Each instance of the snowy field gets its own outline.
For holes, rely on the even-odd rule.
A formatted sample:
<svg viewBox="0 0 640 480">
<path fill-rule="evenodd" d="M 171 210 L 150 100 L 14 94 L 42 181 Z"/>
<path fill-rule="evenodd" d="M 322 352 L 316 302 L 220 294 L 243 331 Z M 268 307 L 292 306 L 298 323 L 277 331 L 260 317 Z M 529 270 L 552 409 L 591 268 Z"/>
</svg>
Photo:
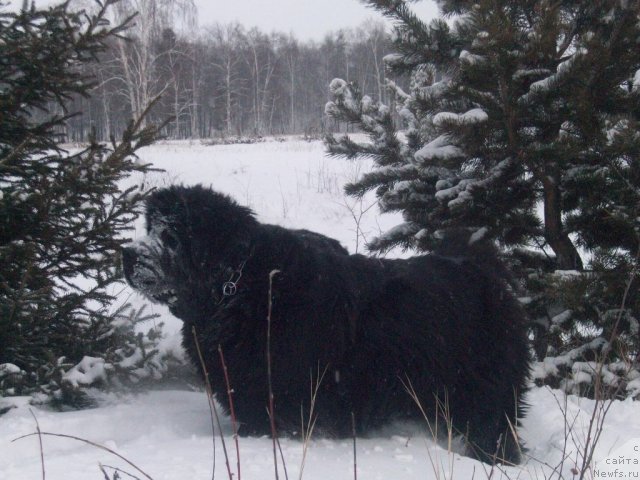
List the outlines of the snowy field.
<svg viewBox="0 0 640 480">
<path fill-rule="evenodd" d="M 214 448 L 206 395 L 198 391 L 156 391 L 134 395 L 108 395 L 98 409 L 60 413 L 29 406 L 26 398 L 10 399 L 17 407 L 0 417 L 0 480 L 26 480 L 43 478 L 39 442 L 35 436 L 13 441 L 36 430 L 35 415 L 42 431 L 80 437 L 108 448 L 135 464 L 143 473 L 111 453 L 70 439 L 49 436 L 42 438 L 46 478 L 64 480 L 104 479 L 100 464 L 113 476 L 113 466 L 134 476 L 121 473 L 119 478 L 188 479 L 212 479 Z M 254 210 L 262 222 L 313 230 L 336 238 L 351 251 L 363 252 L 365 240 L 398 223 L 399 218 L 388 215 L 379 216 L 371 196 L 360 202 L 343 196 L 341 187 L 371 167 L 367 160 L 352 162 L 325 157 L 322 143 L 295 140 L 248 145 L 206 146 L 196 143 L 166 143 L 143 149 L 140 159 L 166 171 L 128 180 L 148 186 L 201 183 L 227 193 Z M 526 462 L 520 467 L 494 468 L 453 453 L 434 443 L 425 425 L 393 425 L 371 438 L 357 439 L 357 480 L 451 479 L 572 479 L 580 477 L 572 470 L 580 460 L 595 402 L 546 389 L 532 388 L 527 397 L 530 408 L 519 432 L 528 450 Z M 311 441 L 304 461 L 301 441 L 281 439 L 288 479 L 333 480 L 354 479 L 353 441 L 321 439 Z M 640 402 L 613 402 L 607 414 L 594 457 L 602 467 L 605 457 L 630 451 L 632 462 L 626 462 L 617 478 L 640 478 L 638 447 L 640 443 Z M 236 456 L 229 420 L 223 420 L 223 430 L 235 480 L 275 479 L 270 438 L 239 438 L 240 469 L 237 473 Z M 215 478 L 228 479 L 220 439 L 215 437 Z M 157 305 L 151 310 L 160 315 L 175 340 L 180 323 Z M 143 302 L 127 288 L 119 293 L 119 301 Z M 604 478 L 591 469 L 584 478 Z M 142 235 L 142 224 L 138 224 L 132 236 Z M 280 465 L 279 479 L 286 478 Z M 167 344 L 177 344 L 170 337 Z"/>
</svg>

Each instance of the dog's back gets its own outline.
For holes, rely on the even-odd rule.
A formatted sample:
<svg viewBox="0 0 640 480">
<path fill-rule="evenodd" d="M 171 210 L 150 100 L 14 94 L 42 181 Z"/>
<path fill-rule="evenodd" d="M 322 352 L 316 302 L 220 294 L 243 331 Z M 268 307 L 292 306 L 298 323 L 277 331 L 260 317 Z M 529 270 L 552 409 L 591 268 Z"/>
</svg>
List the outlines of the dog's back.
<svg viewBox="0 0 640 480">
<path fill-rule="evenodd" d="M 435 417 L 434 396 L 446 405 L 456 433 L 465 436 L 472 454 L 488 462 L 496 452 L 496 442 L 501 439 L 498 457 L 516 463 L 519 458 L 520 446 L 512 436 L 520 416 L 529 372 L 529 357 L 523 311 L 509 290 L 506 280 L 501 276 L 497 258 L 485 259 L 496 267 L 488 268 L 460 255 L 447 257 L 436 254 L 393 260 L 351 257 L 370 288 L 359 304 L 357 337 L 361 343 L 354 350 L 355 376 L 365 380 L 354 384 L 355 395 L 360 395 L 356 403 L 366 404 L 364 395 L 378 398 L 376 407 L 360 417 L 375 425 L 377 417 L 394 416 L 420 418 L 421 412 L 405 388 L 414 389 L 425 410 Z"/>
</svg>

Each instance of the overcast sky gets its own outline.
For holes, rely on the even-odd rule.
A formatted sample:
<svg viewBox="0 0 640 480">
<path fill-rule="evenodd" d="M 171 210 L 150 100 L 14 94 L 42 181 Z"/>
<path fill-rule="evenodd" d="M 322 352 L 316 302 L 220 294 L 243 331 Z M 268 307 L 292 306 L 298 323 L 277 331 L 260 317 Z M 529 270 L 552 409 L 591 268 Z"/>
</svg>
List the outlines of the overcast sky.
<svg viewBox="0 0 640 480">
<path fill-rule="evenodd" d="M 237 21 L 247 27 L 256 26 L 267 33 L 274 30 L 286 33 L 292 32 L 297 38 L 304 40 L 312 39 L 321 40 L 325 33 L 345 27 L 357 26 L 370 19 L 379 20 L 383 18 L 381 14 L 364 5 L 358 0 L 195 0 L 198 7 L 200 26 L 216 23 L 226 23 Z M 414 10 L 424 19 L 431 19 L 436 15 L 437 9 L 433 0 L 424 0 L 413 5 Z"/>
<path fill-rule="evenodd" d="M 326 33 L 346 27 L 356 27 L 369 20 L 383 20 L 381 14 L 362 4 L 360 0 L 194 0 L 198 8 L 199 25 L 204 26 L 220 23 L 237 22 L 248 28 L 255 26 L 268 33 L 275 31 L 294 34 L 299 40 L 321 40 Z M 436 17 L 437 9 L 433 0 L 423 0 L 411 5 L 424 21 Z M 57 2 L 53 0 L 36 0 L 36 6 L 44 6 Z M 11 8 L 20 8 L 22 0 L 9 0 Z"/>
</svg>

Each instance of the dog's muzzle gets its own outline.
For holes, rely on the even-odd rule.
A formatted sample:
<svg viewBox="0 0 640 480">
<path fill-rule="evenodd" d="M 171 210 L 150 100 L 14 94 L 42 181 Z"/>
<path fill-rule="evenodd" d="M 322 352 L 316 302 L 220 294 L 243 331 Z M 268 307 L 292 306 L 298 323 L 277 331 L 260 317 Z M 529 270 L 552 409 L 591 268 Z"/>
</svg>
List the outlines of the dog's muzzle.
<svg viewBox="0 0 640 480">
<path fill-rule="evenodd" d="M 122 251 L 122 261 L 123 271 L 126 281 L 134 288 L 141 290 L 146 293 L 152 294 L 161 280 L 160 269 L 153 251 L 147 243 L 138 241 L 123 246 Z"/>
<path fill-rule="evenodd" d="M 129 285 L 153 301 L 163 303 L 170 304 L 175 301 L 175 290 L 171 285 L 167 284 L 167 278 L 162 269 L 159 256 L 160 252 L 157 243 L 152 239 L 147 238 L 130 243 L 122 247 L 122 264 L 124 276 Z"/>
</svg>

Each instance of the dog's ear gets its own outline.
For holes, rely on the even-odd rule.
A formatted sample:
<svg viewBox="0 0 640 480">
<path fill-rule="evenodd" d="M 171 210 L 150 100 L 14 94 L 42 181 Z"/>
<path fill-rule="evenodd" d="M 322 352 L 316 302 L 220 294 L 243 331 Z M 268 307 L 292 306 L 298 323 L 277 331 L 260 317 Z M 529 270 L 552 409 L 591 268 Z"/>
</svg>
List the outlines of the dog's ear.
<svg viewBox="0 0 640 480">
<path fill-rule="evenodd" d="M 180 199 L 182 214 L 181 223 L 192 230 L 195 235 L 205 237 L 231 237 L 238 238 L 243 236 L 257 224 L 253 212 L 248 208 L 240 205 L 227 195 L 199 186 L 184 189 L 180 193 Z"/>
<path fill-rule="evenodd" d="M 208 229 L 223 230 L 231 232 L 240 229 L 252 228 L 257 222 L 254 214 L 251 209 L 240 205 L 234 200 L 228 196 L 211 190 L 207 190 L 201 191 L 195 190 L 187 205 L 191 210 L 192 224 L 201 224 Z"/>
<path fill-rule="evenodd" d="M 230 245 L 240 246 L 249 243 L 257 222 L 253 212 L 248 208 L 238 204 L 228 196 L 198 185 L 193 187 L 175 186 L 158 190 L 149 197 L 146 211 L 147 227 L 149 231 L 158 226 L 168 228 L 181 238 L 184 247 L 202 252 L 223 250 Z"/>
<path fill-rule="evenodd" d="M 180 218 L 184 217 L 183 205 L 180 192 L 183 187 L 173 187 L 160 189 L 156 190 L 146 199 L 145 210 L 146 227 L 148 232 L 156 226 L 176 223 Z"/>
</svg>

